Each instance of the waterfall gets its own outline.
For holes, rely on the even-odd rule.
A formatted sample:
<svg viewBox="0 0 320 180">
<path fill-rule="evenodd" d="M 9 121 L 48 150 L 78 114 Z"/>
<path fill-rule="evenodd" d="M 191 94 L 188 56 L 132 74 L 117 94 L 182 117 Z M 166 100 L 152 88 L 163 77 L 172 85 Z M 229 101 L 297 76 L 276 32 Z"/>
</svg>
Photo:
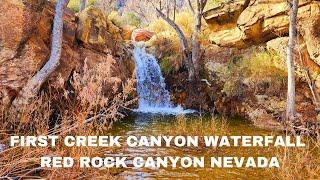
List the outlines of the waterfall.
<svg viewBox="0 0 320 180">
<path fill-rule="evenodd" d="M 135 111 L 140 112 L 149 113 L 172 114 L 190 113 L 195 112 L 192 110 L 185 110 L 180 106 L 174 106 L 170 101 L 170 96 L 165 84 L 164 79 L 162 75 L 161 70 L 156 58 L 152 55 L 147 53 L 142 43 L 137 43 L 134 50 L 134 58 L 136 66 L 137 90 L 139 98 L 139 108 Z"/>
</svg>

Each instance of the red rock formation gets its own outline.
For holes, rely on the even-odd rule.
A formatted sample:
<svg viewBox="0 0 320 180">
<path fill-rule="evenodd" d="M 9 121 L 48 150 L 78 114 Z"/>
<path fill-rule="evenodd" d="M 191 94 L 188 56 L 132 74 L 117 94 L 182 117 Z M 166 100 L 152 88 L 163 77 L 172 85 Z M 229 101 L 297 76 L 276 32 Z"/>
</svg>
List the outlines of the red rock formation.
<svg viewBox="0 0 320 180">
<path fill-rule="evenodd" d="M 0 4 L 0 98 L 0 104 L 6 104 L 12 100 L 17 93 L 26 83 L 44 64 L 48 59 L 50 53 L 51 35 L 54 11 L 54 4 L 45 0 L 21 1 L 3 0 Z M 80 32 L 84 32 L 78 24 L 76 16 L 70 10 L 66 10 L 64 14 L 64 27 L 62 56 L 60 60 L 60 64 L 56 71 L 50 76 L 49 80 L 54 87 L 57 77 L 61 78 L 66 82 L 74 70 L 81 71 L 85 58 L 89 64 L 97 64 L 101 62 L 106 62 L 110 63 L 110 69 L 105 71 L 110 71 L 110 80 L 113 80 L 115 84 L 124 81 L 133 74 L 133 70 L 132 66 L 126 66 L 132 64 L 130 56 L 125 52 L 125 48 L 114 40 L 112 33 L 108 32 L 108 28 L 105 29 L 106 32 L 102 34 L 100 32 L 90 31 L 90 37 L 100 37 L 105 40 L 98 46 L 87 46 L 85 41 L 78 37 L 83 37 Z M 87 13 L 87 15 L 82 15 L 80 19 L 80 23 L 90 21 L 92 14 Z M 96 25 L 91 23 L 86 27 L 89 29 L 94 29 Z"/>
<path fill-rule="evenodd" d="M 154 36 L 155 33 L 152 32 L 147 30 L 141 29 L 137 29 L 133 30 L 131 37 L 132 41 L 138 42 L 141 41 L 146 41 L 150 40 L 152 36 Z"/>
</svg>

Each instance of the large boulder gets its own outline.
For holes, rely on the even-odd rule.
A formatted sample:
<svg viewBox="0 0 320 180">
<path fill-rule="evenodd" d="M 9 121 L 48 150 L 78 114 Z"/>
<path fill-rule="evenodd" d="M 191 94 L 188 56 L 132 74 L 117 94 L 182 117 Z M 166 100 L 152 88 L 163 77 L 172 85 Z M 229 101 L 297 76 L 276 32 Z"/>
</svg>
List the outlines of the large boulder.
<svg viewBox="0 0 320 180">
<path fill-rule="evenodd" d="M 156 33 L 143 29 L 136 29 L 134 30 L 133 31 L 131 37 L 132 41 L 136 42 L 143 41 L 147 41 L 151 39 L 155 34 Z"/>
<path fill-rule="evenodd" d="M 106 18 L 102 12 L 102 11 L 92 7 L 86 9 L 78 15 L 79 19 L 79 26 L 77 30 L 77 37 L 84 45 L 88 46 L 105 51 L 106 51 L 106 44 L 109 39 L 107 39 L 108 37 L 107 26 L 107 22 Z"/>
<path fill-rule="evenodd" d="M 248 5 L 248 0 L 247 1 L 241 0 L 242 1 L 238 1 L 230 3 L 224 3 L 217 6 L 205 12 L 204 13 L 204 18 L 208 24 L 210 29 L 213 31 L 220 31 L 228 29 L 235 28 L 237 24 L 237 21 L 239 17 L 242 12 Z"/>
</svg>

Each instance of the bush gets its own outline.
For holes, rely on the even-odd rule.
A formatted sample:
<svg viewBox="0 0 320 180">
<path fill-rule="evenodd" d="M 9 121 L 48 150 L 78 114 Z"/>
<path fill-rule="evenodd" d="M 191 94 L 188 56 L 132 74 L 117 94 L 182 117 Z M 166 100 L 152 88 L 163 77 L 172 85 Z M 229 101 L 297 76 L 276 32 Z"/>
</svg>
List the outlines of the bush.
<svg viewBox="0 0 320 180">
<path fill-rule="evenodd" d="M 93 67 L 89 67 L 85 64 L 82 73 L 75 72 L 66 87 L 62 78 L 59 78 L 57 86 L 44 92 L 36 99 L 18 112 L 12 106 L 8 109 L 0 109 L 0 145 L 5 145 L 5 150 L 0 152 L 0 177 L 28 179 L 50 178 L 55 179 L 77 179 L 85 177 L 90 179 L 100 177 L 103 179 L 113 179 L 107 170 L 97 170 L 80 169 L 78 164 L 71 168 L 67 168 L 56 171 L 40 168 L 40 157 L 45 156 L 70 156 L 78 160 L 80 156 L 94 156 L 101 153 L 101 149 L 97 148 L 79 147 L 74 147 L 66 148 L 60 140 L 55 148 L 31 148 L 9 147 L 9 137 L 13 134 L 19 135 L 20 134 L 34 136 L 54 134 L 63 138 L 68 135 L 99 135 L 105 133 L 107 129 L 111 126 L 113 121 L 123 117 L 123 115 L 120 111 L 121 107 L 126 107 L 136 101 L 128 99 L 133 90 L 134 81 L 132 80 L 123 86 L 122 91 L 118 92 L 109 90 L 104 90 L 103 87 L 108 87 L 112 85 L 112 77 L 105 70 L 110 66 L 106 61 Z M 113 97 L 111 98 L 105 95 L 106 92 L 113 92 Z"/>
<path fill-rule="evenodd" d="M 132 25 L 130 26 L 140 27 L 141 21 L 141 19 L 133 13 L 129 13 L 131 12 L 128 13 L 125 15 L 126 25 Z"/>
<path fill-rule="evenodd" d="M 279 89 L 285 86 L 287 75 L 286 71 L 283 68 L 283 62 L 278 54 L 272 52 L 266 51 L 260 51 L 248 57 L 244 57 L 240 56 L 234 58 L 225 65 L 219 64 L 219 66 L 215 68 L 215 73 L 218 77 L 217 79 L 221 80 L 224 83 L 223 86 L 222 92 L 229 96 L 241 96 L 244 86 L 258 92 L 261 91 L 266 91 L 269 93 L 274 93 L 279 92 Z"/>
<path fill-rule="evenodd" d="M 108 19 L 112 22 L 117 26 L 120 27 L 124 27 L 128 25 L 130 26 L 139 27 L 141 26 L 141 19 L 133 13 L 129 12 L 122 15 L 118 15 L 120 14 L 116 11 L 113 11 L 109 14 Z"/>
<path fill-rule="evenodd" d="M 153 54 L 161 54 L 157 56 L 160 57 L 160 65 L 162 70 L 166 75 L 174 70 L 178 70 L 182 65 L 181 49 L 180 44 L 180 40 L 177 34 L 173 28 L 166 22 L 163 19 L 159 18 L 148 25 L 147 29 L 157 34 L 152 39 L 147 42 L 147 46 L 154 47 Z M 193 26 L 194 21 L 193 16 L 190 12 L 184 11 L 177 14 L 175 22 L 181 29 L 185 35 L 187 39 L 190 39 L 192 34 Z"/>
<path fill-rule="evenodd" d="M 184 12 L 181 12 L 176 15 L 176 19 L 175 21 L 178 26 L 179 26 L 186 36 L 187 38 L 190 37 L 191 37 L 194 21 L 193 16 L 190 12 L 186 11 L 182 11 Z M 167 34 L 173 33 L 176 37 L 177 36 L 175 30 L 166 22 L 162 19 L 160 18 L 152 22 L 148 25 L 147 29 L 156 33 L 169 32 L 171 32 Z"/>
<path fill-rule="evenodd" d="M 160 64 L 161 71 L 166 75 L 167 75 L 175 71 L 179 70 L 179 69 L 181 66 L 181 61 L 178 60 L 182 58 L 177 54 L 172 54 L 171 56 L 167 56 L 167 57 L 161 59 Z"/>
<path fill-rule="evenodd" d="M 258 79 L 262 79 L 266 77 L 278 78 L 282 79 L 286 79 L 286 70 L 284 62 L 280 56 L 276 53 L 268 51 L 264 51 L 254 54 L 253 58 L 248 58 L 244 59 L 241 62 L 240 66 L 246 70 L 248 74 L 249 72 L 248 76 L 253 77 Z"/>
<path fill-rule="evenodd" d="M 70 0 L 68 5 L 68 9 L 69 8 L 74 12 L 79 12 L 80 2 L 80 0 Z M 95 4 L 97 0 L 88 0 L 87 5 L 88 6 Z"/>
</svg>

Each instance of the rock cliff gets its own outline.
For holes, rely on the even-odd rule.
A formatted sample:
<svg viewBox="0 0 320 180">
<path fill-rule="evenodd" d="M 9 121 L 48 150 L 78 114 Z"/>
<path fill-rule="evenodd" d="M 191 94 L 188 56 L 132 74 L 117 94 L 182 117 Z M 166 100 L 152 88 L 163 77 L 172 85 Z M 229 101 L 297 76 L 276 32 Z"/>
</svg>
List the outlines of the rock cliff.
<svg viewBox="0 0 320 180">
<path fill-rule="evenodd" d="M 244 0 L 239 1 L 231 1 L 221 4 L 214 8 L 204 13 L 204 17 L 211 30 L 210 40 L 214 43 L 220 46 L 227 47 L 245 48 L 254 45 L 266 42 L 275 38 L 289 35 L 288 34 L 289 21 L 288 10 L 288 6 L 286 1 L 272 0 Z M 307 51 L 301 50 L 309 55 L 310 59 L 320 65 L 320 1 L 312 0 L 302 0 L 299 2 L 298 17 L 298 27 L 300 43 L 306 45 L 304 47 Z"/>
<path fill-rule="evenodd" d="M 21 1 L 3 0 L 0 5 L 0 105 L 10 103 L 25 84 L 44 64 L 48 60 L 50 53 L 50 46 L 52 26 L 54 14 L 54 4 L 45 0 L 31 0 Z M 63 46 L 62 55 L 58 69 L 51 76 L 49 80 L 54 87 L 57 77 L 62 78 L 66 83 L 73 71 L 82 71 L 85 60 L 90 68 L 91 67 L 105 61 L 111 66 L 107 70 L 113 82 L 109 83 L 118 85 L 132 76 L 134 67 L 131 56 L 126 49 L 120 42 L 122 40 L 121 33 L 121 29 L 112 24 L 99 10 L 92 8 L 88 8 L 77 16 L 67 8 L 64 13 L 64 23 Z"/>
<path fill-rule="evenodd" d="M 288 41 L 289 18 L 288 11 L 288 6 L 286 1 L 273 0 L 242 0 L 238 1 L 228 1 L 220 4 L 204 13 L 204 18 L 208 25 L 209 39 L 211 43 L 210 50 L 206 50 L 204 66 L 206 77 L 215 87 L 214 99 L 215 109 L 220 113 L 232 114 L 244 116 L 259 126 L 279 128 L 280 122 L 285 115 L 287 87 L 286 81 L 287 77 L 286 66 L 286 60 Z M 309 125 L 316 121 L 316 113 L 312 95 L 309 88 L 302 70 L 308 69 L 312 74 L 319 94 L 320 82 L 320 76 L 318 76 L 320 69 L 320 58 L 319 54 L 320 46 L 320 1 L 312 0 L 301 0 L 299 3 L 298 16 L 298 36 L 294 54 L 297 78 L 296 79 L 296 101 L 297 119 L 300 122 L 296 124 L 297 127 L 302 125 L 305 128 L 310 128 Z M 256 71 L 262 74 L 254 73 Z M 245 62 L 249 64 L 242 64 Z"/>
</svg>

